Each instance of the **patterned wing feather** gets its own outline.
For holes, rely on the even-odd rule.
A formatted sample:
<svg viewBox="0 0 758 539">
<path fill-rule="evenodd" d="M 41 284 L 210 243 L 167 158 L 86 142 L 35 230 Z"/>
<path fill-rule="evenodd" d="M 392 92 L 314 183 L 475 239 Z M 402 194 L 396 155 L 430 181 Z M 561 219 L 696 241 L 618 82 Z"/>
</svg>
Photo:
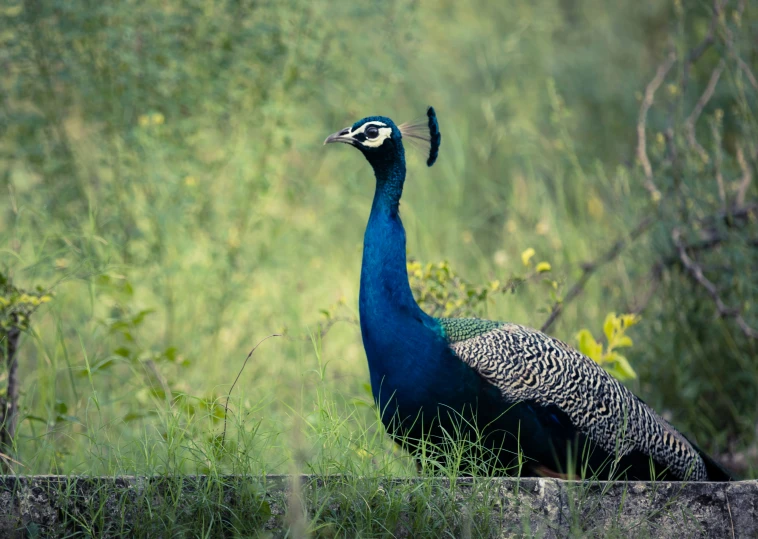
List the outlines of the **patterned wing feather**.
<svg viewBox="0 0 758 539">
<path fill-rule="evenodd" d="M 680 479 L 704 480 L 708 478 L 705 464 L 697 449 L 671 425 L 593 361 L 564 343 L 540 332 L 520 325 L 475 319 L 439 319 L 453 352 L 499 390 L 508 402 L 532 402 L 544 407 L 556 407 L 567 415 L 575 427 L 610 454 L 621 456 L 637 451 L 650 456 Z"/>
</svg>

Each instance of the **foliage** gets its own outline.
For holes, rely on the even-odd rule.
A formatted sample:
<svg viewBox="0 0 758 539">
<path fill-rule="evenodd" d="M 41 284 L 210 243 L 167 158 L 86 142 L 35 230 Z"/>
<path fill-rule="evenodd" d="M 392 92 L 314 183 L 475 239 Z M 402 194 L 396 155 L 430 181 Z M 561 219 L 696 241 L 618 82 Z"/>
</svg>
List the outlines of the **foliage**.
<svg viewBox="0 0 758 539">
<path fill-rule="evenodd" d="M 12 327 L 24 331 L 29 328 L 31 314 L 41 305 L 52 300 L 52 295 L 39 287 L 34 291 L 28 291 L 20 289 L 13 285 L 8 276 L 1 272 L 0 274 L 0 343 L 4 341 L 5 336 Z"/>
<path fill-rule="evenodd" d="M 407 264 L 410 286 L 419 305 L 429 314 L 436 317 L 448 317 L 485 316 L 488 304 L 492 303 L 497 296 L 515 292 L 521 285 L 537 280 L 539 275 L 552 271 L 549 262 L 542 261 L 532 268 L 530 260 L 534 253 L 534 249 L 530 248 L 522 254 L 522 260 L 527 269 L 527 273 L 522 275 L 514 275 L 503 281 L 496 279 L 480 285 L 474 285 L 463 278 L 451 268 L 449 262 L 443 261 L 423 264 L 411 259 Z M 553 291 L 558 289 L 557 281 L 542 278 L 542 283 L 549 288 L 553 302 L 558 298 Z"/>
<path fill-rule="evenodd" d="M 617 351 L 620 348 L 631 347 L 633 343 L 631 338 L 626 334 L 626 330 L 639 322 L 639 317 L 633 314 L 625 314 L 618 316 L 614 313 L 609 313 L 603 325 L 603 331 L 606 338 L 606 346 L 595 340 L 591 332 L 587 329 L 580 330 L 576 337 L 579 351 L 599 364 L 613 376 L 622 381 L 637 378 L 636 373 L 626 358 Z"/>
<path fill-rule="evenodd" d="M 485 316 L 487 303 L 492 303 L 497 295 L 515 292 L 516 288 L 551 270 L 550 263 L 543 261 L 533 266 L 532 259 L 536 253 L 533 248 L 529 248 L 521 253 L 522 264 L 531 270 L 525 276 L 511 276 L 504 285 L 497 279 L 481 285 L 474 285 L 468 282 L 451 269 L 448 262 L 428 263 L 423 266 L 418 261 L 411 261 L 407 264 L 410 283 L 416 299 L 425 311 L 436 317 L 450 317 Z M 639 317 L 633 314 L 617 315 L 609 312 L 603 325 L 603 329 L 607 342 L 605 349 L 602 343 L 596 341 L 588 329 L 581 329 L 576 337 L 579 351 L 595 361 L 613 376 L 622 381 L 634 379 L 638 376 L 624 355 L 619 354 L 618 349 L 632 346 L 632 340 L 626 333 L 627 329 L 639 322 Z M 558 286 L 556 280 L 542 279 L 551 294 L 551 301 L 559 304 L 560 298 L 554 293 Z"/>
<path fill-rule="evenodd" d="M 643 302 L 645 322 L 635 328 L 634 378 L 629 387 L 709 451 L 749 455 L 758 416 L 758 351 L 732 318 L 720 316 L 710 295 L 682 268 L 670 234 L 676 226 L 687 246 L 719 240 L 718 246 L 687 251 L 715 286 L 728 310 L 738 308 L 747 325 L 756 326 L 755 216 L 713 218 L 714 213 L 731 213 L 746 175 L 755 171 L 756 90 L 741 62 L 756 73 L 755 11 L 729 2 L 713 27 L 712 43 L 692 65 L 674 64 L 656 93 L 643 128 L 659 200 L 653 203 L 636 149 L 637 124 L 645 89 L 673 43 L 679 58 L 704 40 L 712 25 L 712 5 L 645 1 L 612 4 L 595 0 L 349 3 L 294 0 L 272 2 L 176 0 L 135 2 L 54 0 L 0 4 L 0 258 L 21 289 L 42 282 L 55 292 L 55 301 L 40 305 L 21 343 L 22 414 L 17 450 L 25 472 L 154 473 L 240 467 L 231 452 L 217 457 L 218 395 L 225 395 L 247 352 L 261 337 L 287 326 L 293 336 L 306 334 L 319 306 L 343 301 L 331 315 L 355 320 L 362 237 L 373 183 L 368 166 L 348 150 L 322 147 L 323 136 L 370 113 L 386 114 L 401 122 L 416 117 L 431 103 L 438 110 L 443 138 L 439 161 L 430 170 L 411 152 L 402 209 L 410 251 L 420 260 L 450 263 L 413 266 L 414 291 L 429 311 L 440 316 L 470 313 L 540 327 L 550 306 L 561 302 L 561 316 L 549 332 L 568 341 L 578 328 L 599 327 L 607 311 L 634 312 Z M 366 366 L 357 329 L 345 323 L 314 345 L 302 339 L 278 340 L 262 346 L 241 377 L 230 414 L 237 421 L 229 436 L 256 471 L 290 471 L 291 462 L 331 472 L 377 470 L 387 458 L 385 473 L 416 473 L 381 437 L 365 395 Z M 579 300 L 565 301 L 585 266 L 650 213 L 657 222 L 586 282 Z M 708 159 L 691 143 L 686 123 L 723 58 L 722 76 L 694 127 L 695 138 Z M 755 199 L 756 181 L 746 186 L 745 204 Z M 526 247 L 538 254 L 520 260 Z"/>
</svg>

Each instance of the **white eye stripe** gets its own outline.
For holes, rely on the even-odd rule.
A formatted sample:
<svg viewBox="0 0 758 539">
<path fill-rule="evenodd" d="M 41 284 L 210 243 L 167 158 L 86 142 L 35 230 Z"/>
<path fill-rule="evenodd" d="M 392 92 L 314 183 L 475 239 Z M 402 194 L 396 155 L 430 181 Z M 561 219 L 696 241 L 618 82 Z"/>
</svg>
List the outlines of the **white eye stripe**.
<svg viewBox="0 0 758 539">
<path fill-rule="evenodd" d="M 374 138 L 368 138 L 360 143 L 364 146 L 374 148 L 381 146 L 387 138 L 391 137 L 392 133 L 392 128 L 388 127 L 379 127 L 378 131 L 378 135 Z"/>
<path fill-rule="evenodd" d="M 354 131 L 351 132 L 351 135 L 359 134 L 360 133 L 364 133 L 367 127 L 371 126 L 380 127 L 384 127 L 388 126 L 385 123 L 377 121 L 372 121 L 370 122 L 366 122 L 366 123 L 362 125 Z"/>
</svg>

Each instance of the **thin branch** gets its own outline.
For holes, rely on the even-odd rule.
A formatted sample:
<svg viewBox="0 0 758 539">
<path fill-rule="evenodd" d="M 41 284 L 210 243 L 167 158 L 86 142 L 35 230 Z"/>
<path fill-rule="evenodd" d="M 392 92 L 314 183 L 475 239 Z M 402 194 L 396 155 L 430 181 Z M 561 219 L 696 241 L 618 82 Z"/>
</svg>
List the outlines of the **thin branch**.
<svg viewBox="0 0 758 539">
<path fill-rule="evenodd" d="M 684 267 L 698 284 L 704 288 L 715 304 L 720 318 L 733 318 L 742 331 L 745 336 L 751 339 L 758 339 L 758 332 L 747 324 L 743 318 L 739 310 L 728 308 L 722 300 L 716 287 L 703 273 L 702 269 L 695 261 L 691 259 L 687 253 L 686 248 L 681 238 L 681 231 L 676 228 L 672 232 L 672 239 L 678 251 L 679 257 Z"/>
<path fill-rule="evenodd" d="M 742 173 L 742 177 L 738 186 L 736 198 L 736 206 L 740 207 L 744 206 L 745 199 L 747 191 L 752 181 L 752 173 L 749 165 L 745 157 L 742 145 L 737 143 L 736 157 Z"/>
<path fill-rule="evenodd" d="M 725 185 L 722 170 L 722 164 L 723 160 L 722 153 L 722 141 L 721 134 L 719 130 L 719 122 L 716 120 L 712 120 L 711 125 L 712 134 L 714 141 L 714 173 L 717 184 L 719 197 L 721 202 L 721 209 L 725 212 L 728 205 L 726 195 Z"/>
<path fill-rule="evenodd" d="M 674 266 L 680 266 L 682 263 L 678 252 L 669 255 L 654 264 L 642 282 L 648 284 L 648 289 L 639 301 L 637 299 L 627 311 L 633 314 L 641 314 L 655 295 L 655 294 L 661 283 L 664 269 Z M 686 252 L 691 253 L 701 252 L 716 248 L 722 245 L 728 239 L 721 235 L 712 235 L 712 236 L 697 242 L 689 243 L 684 245 Z M 758 238 L 751 238 L 746 240 L 747 247 L 758 248 Z"/>
<path fill-rule="evenodd" d="M 728 495 L 728 490 L 726 487 L 724 491 L 727 503 L 727 507 L 730 520 L 731 531 L 731 535 L 732 539 L 736 538 L 735 537 L 735 531 L 733 519 L 729 500 Z"/>
<path fill-rule="evenodd" d="M 689 50 L 683 66 L 682 79 L 682 93 L 685 94 L 689 80 L 689 75 L 690 67 L 711 47 L 714 42 L 714 36 L 719 14 L 721 9 L 720 0 L 715 0 L 713 14 L 711 18 L 710 25 L 705 38 L 696 46 Z"/>
<path fill-rule="evenodd" d="M 733 34 L 726 21 L 724 18 L 723 22 L 723 26 L 725 37 L 725 43 L 730 53 L 735 59 L 738 66 L 743 72 L 754 89 L 758 91 L 758 81 L 749 66 L 738 54 L 734 45 L 734 39 Z M 745 8 L 745 2 L 741 1 L 738 5 L 737 12 L 737 16 L 740 18 Z M 716 0 L 716 5 L 718 8 L 718 0 Z"/>
<path fill-rule="evenodd" d="M 614 260 L 628 245 L 646 232 L 655 221 L 655 217 L 649 216 L 638 223 L 630 233 L 619 239 L 604 253 L 595 260 L 582 266 L 582 274 L 579 279 L 572 287 L 561 301 L 555 303 L 548 318 L 542 326 L 540 330 L 544 332 L 549 329 L 562 312 L 564 306 L 581 294 L 586 284 L 595 271 L 600 267 Z"/>
<path fill-rule="evenodd" d="M 739 67 L 742 69 L 749 81 L 755 90 L 758 90 L 758 81 L 748 65 L 738 56 L 734 52 Z"/>
<path fill-rule="evenodd" d="M 746 220 L 754 217 L 754 213 L 758 212 L 758 203 L 754 203 L 752 204 L 748 204 L 738 208 L 722 210 L 722 211 L 716 214 L 710 215 L 697 220 L 698 223 L 705 226 L 714 224 L 719 221 L 723 221 L 724 225 L 731 226 L 736 220 Z"/>
<path fill-rule="evenodd" d="M 326 336 L 326 335 L 336 323 L 344 322 L 349 323 L 354 325 L 358 325 L 359 321 L 354 317 L 335 317 L 327 320 L 315 335 L 307 335 L 302 337 L 302 341 L 312 341 L 314 337 L 320 339 Z M 291 337 L 288 338 L 292 339 Z"/>
<path fill-rule="evenodd" d="M 713 96 L 721 75 L 725 66 L 723 58 L 713 71 L 705 90 L 699 99 L 690 115 L 686 120 L 684 125 L 687 139 L 690 144 L 699 154 L 705 163 L 708 159 L 708 156 L 704 149 L 697 141 L 695 133 L 695 126 L 704 108 Z"/>
<path fill-rule="evenodd" d="M 267 340 L 273 337 L 281 337 L 284 335 L 278 334 L 271 334 L 259 341 L 252 349 L 247 356 L 230 389 L 226 400 L 224 418 L 224 424 L 221 447 L 224 447 L 227 428 L 228 407 L 231 394 L 239 379 L 248 361 L 259 346 Z"/>
<path fill-rule="evenodd" d="M 660 192 L 657 188 L 654 182 L 652 168 L 646 149 L 646 128 L 647 114 L 653 103 L 655 94 L 665 79 L 668 73 L 676 61 L 676 54 L 672 51 L 658 68 L 654 77 L 646 87 L 639 114 L 637 126 L 637 136 L 638 140 L 637 151 L 637 156 L 643 168 L 645 176 L 645 181 L 644 186 L 655 200 L 660 199 Z"/>
</svg>

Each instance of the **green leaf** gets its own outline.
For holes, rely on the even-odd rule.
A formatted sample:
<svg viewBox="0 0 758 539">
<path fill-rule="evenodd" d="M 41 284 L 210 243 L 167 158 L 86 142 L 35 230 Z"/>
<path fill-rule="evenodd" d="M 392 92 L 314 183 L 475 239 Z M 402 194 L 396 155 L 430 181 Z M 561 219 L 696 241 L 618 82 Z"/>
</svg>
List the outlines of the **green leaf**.
<svg viewBox="0 0 758 539">
<path fill-rule="evenodd" d="M 606 356 L 606 360 L 610 363 L 613 363 L 606 370 L 616 378 L 621 381 L 637 378 L 637 374 L 631 366 L 626 358 L 618 353 L 612 352 Z"/>
<path fill-rule="evenodd" d="M 171 347 L 166 348 L 163 352 L 162 357 L 171 362 L 175 362 L 178 355 L 178 351 L 176 347 L 171 346 Z"/>
<path fill-rule="evenodd" d="M 129 412 L 121 419 L 125 422 L 129 422 L 142 419 L 149 416 L 154 414 L 155 412 L 150 411 L 146 412 L 140 412 Z"/>
<path fill-rule="evenodd" d="M 123 357 L 127 358 L 131 356 L 131 352 L 128 348 L 124 347 L 119 347 L 113 351 L 114 354 Z"/>
<path fill-rule="evenodd" d="M 81 423 L 81 421 L 77 416 L 65 415 L 57 415 L 55 419 L 56 423 L 62 422 L 77 423 Z"/>
<path fill-rule="evenodd" d="M 640 321 L 641 317 L 635 314 L 625 314 L 620 316 L 624 329 L 636 325 Z"/>
<path fill-rule="evenodd" d="M 57 414 L 62 415 L 67 413 L 68 409 L 67 404 L 61 400 L 57 401 L 53 409 Z"/>
<path fill-rule="evenodd" d="M 605 321 L 603 325 L 603 330 L 610 347 L 612 342 L 614 329 L 616 327 L 617 319 L 615 313 L 612 312 L 607 314 Z"/>
<path fill-rule="evenodd" d="M 265 500 L 261 502 L 258 512 L 258 515 L 265 521 L 272 515 L 272 511 L 270 505 L 268 501 Z"/>
<path fill-rule="evenodd" d="M 599 363 L 601 362 L 602 354 L 602 344 L 598 343 L 587 329 L 583 329 L 577 334 L 577 338 L 579 349 L 579 351 L 588 357 Z"/>
<path fill-rule="evenodd" d="M 140 311 L 132 318 L 131 323 L 135 326 L 140 325 L 144 320 L 146 316 L 155 312 L 155 309 L 145 309 Z"/>
</svg>

